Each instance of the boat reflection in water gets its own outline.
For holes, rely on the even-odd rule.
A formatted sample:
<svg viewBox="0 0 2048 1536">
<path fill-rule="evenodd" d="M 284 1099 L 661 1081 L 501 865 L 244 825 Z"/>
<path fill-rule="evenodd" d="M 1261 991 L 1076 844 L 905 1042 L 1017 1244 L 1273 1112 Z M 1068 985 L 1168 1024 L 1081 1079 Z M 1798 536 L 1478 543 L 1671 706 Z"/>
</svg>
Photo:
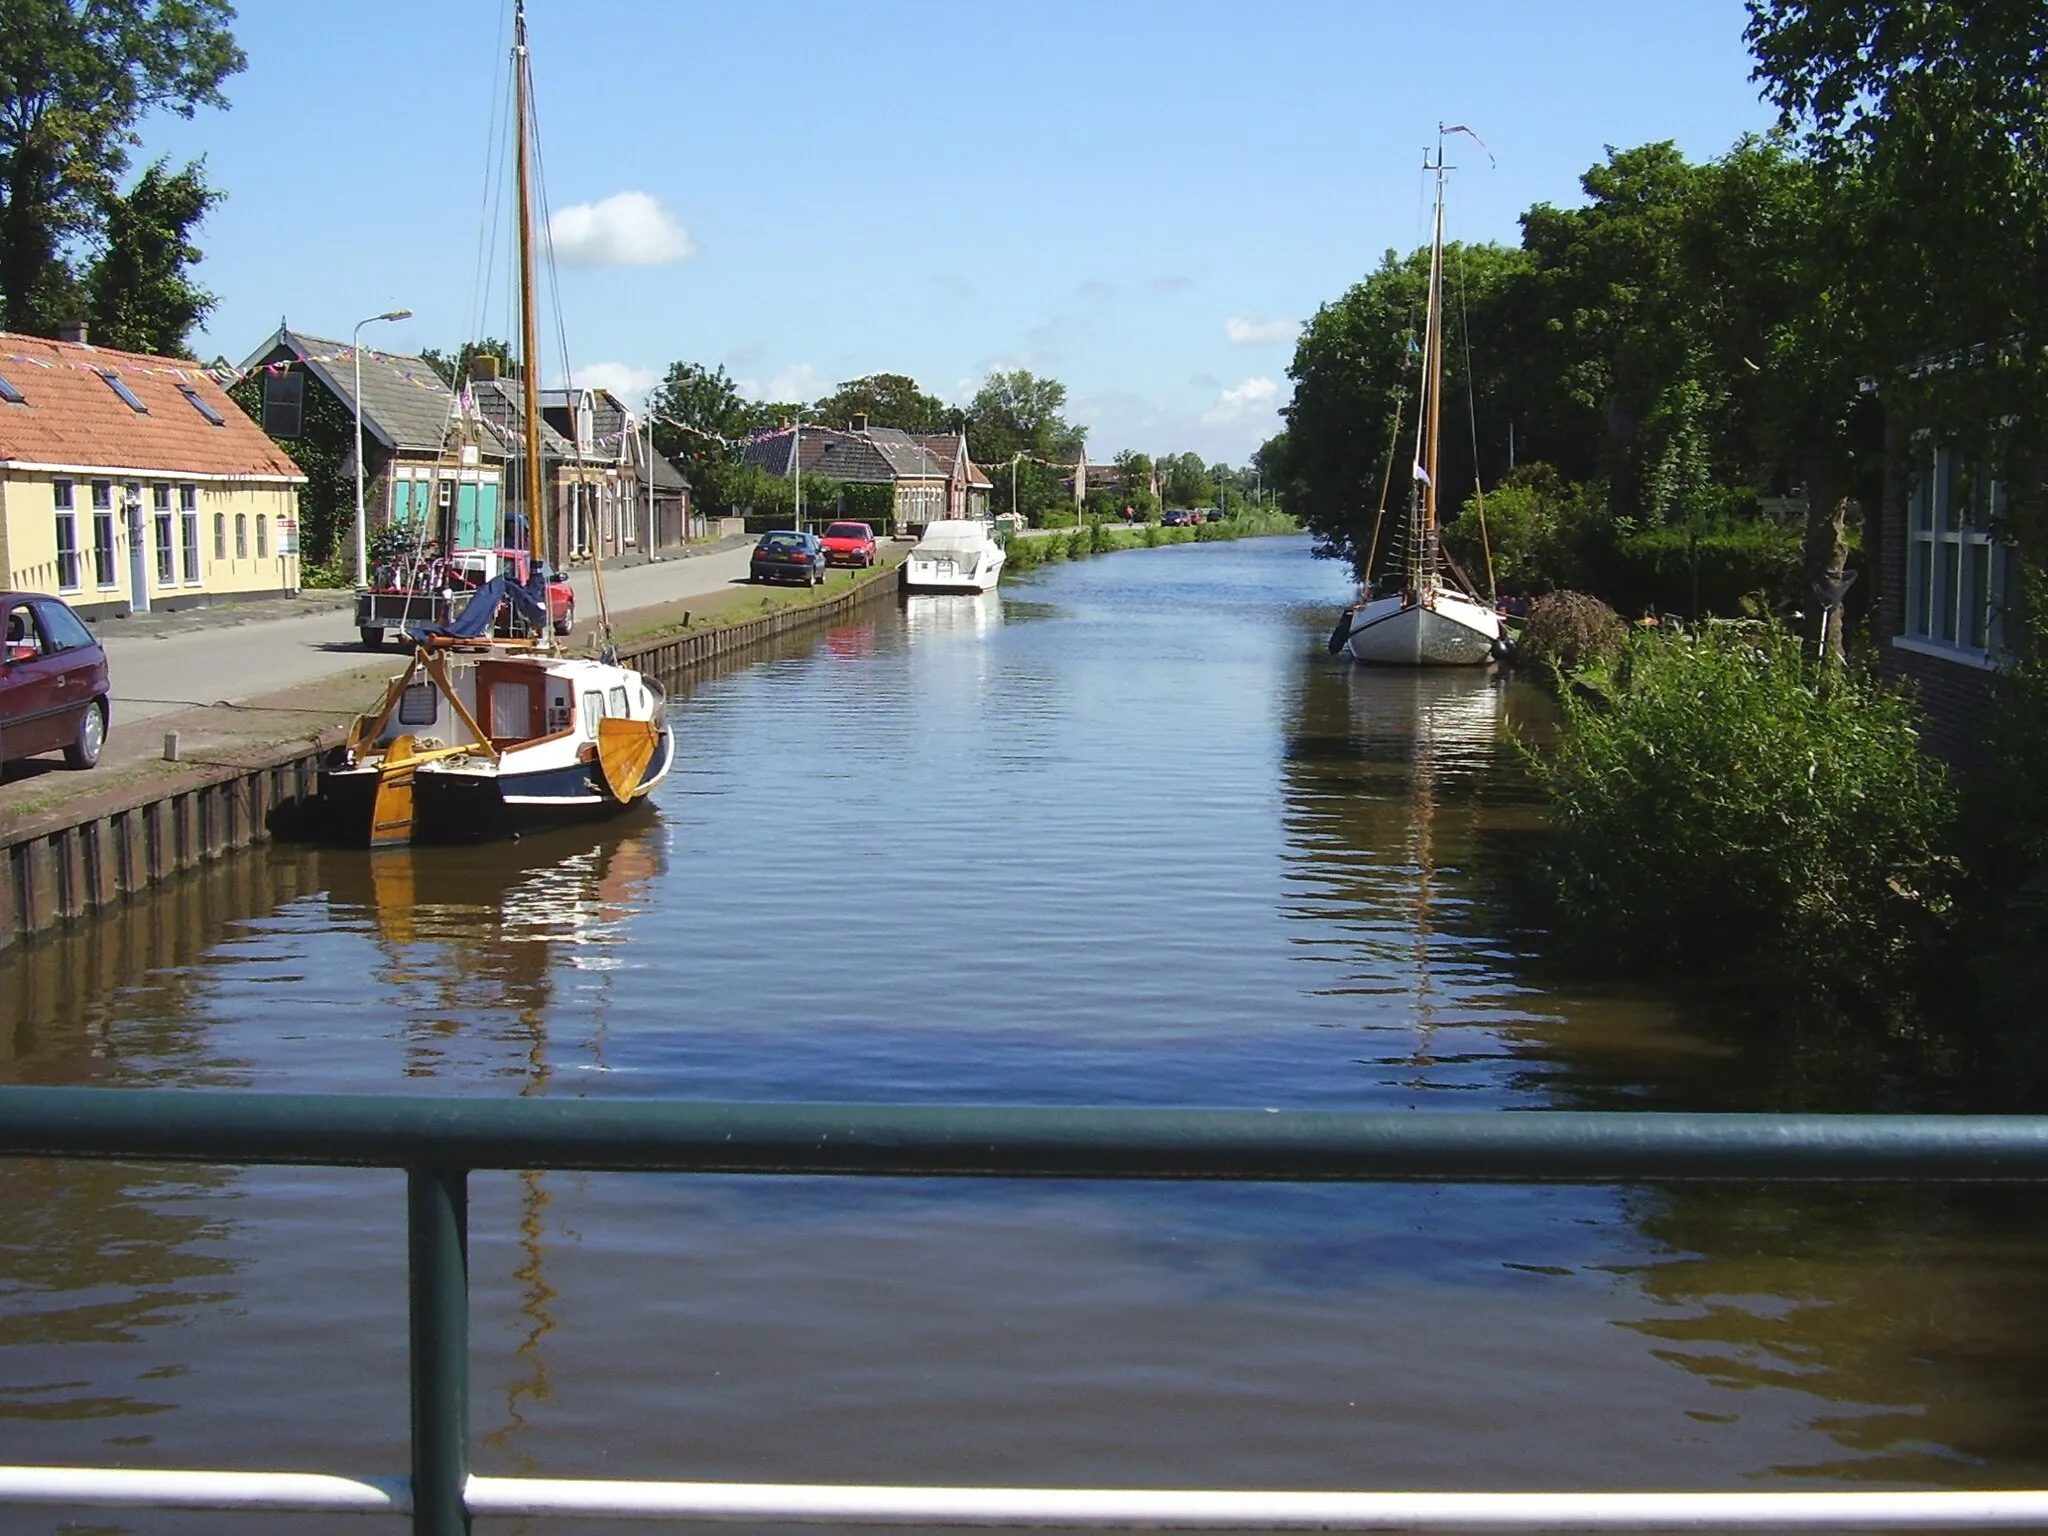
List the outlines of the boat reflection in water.
<svg viewBox="0 0 2048 1536">
<path fill-rule="evenodd" d="M 911 643 L 943 636 L 982 636 L 1002 622 L 1003 597 L 994 590 L 980 593 L 909 593 L 902 599 L 906 633 Z"/>
</svg>

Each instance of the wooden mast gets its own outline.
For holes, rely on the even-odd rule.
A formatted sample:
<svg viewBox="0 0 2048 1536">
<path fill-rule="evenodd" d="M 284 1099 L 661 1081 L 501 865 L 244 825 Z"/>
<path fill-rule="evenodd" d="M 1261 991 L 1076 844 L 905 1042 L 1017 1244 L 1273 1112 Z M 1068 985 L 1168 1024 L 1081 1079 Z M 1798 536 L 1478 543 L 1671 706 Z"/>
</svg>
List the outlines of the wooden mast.
<svg viewBox="0 0 2048 1536">
<path fill-rule="evenodd" d="M 529 528 L 529 553 L 536 569 L 546 558 L 542 489 L 540 419 L 536 369 L 538 362 L 533 270 L 530 148 L 528 128 L 530 112 L 528 54 L 524 0 L 518 0 L 515 9 L 515 107 L 518 257 L 520 294 L 522 418 L 524 431 L 524 489 Z M 542 625 L 542 642 L 545 646 L 551 626 Z"/>
<path fill-rule="evenodd" d="M 1442 310 L 1444 158 L 1441 129 L 1435 163 L 1436 194 L 1426 327 L 1428 420 L 1424 464 L 1423 510 L 1424 546 L 1422 553 L 1426 578 L 1419 584 L 1434 589 L 1438 572 L 1438 512 L 1437 489 L 1441 411 L 1443 324 Z"/>
</svg>

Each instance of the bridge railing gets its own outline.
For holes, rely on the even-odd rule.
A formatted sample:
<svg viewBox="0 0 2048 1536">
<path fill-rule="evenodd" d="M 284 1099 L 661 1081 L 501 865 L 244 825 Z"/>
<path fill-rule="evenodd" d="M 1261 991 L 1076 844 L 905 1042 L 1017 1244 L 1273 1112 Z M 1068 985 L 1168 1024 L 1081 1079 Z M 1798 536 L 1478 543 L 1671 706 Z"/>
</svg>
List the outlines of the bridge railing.
<svg viewBox="0 0 2048 1536">
<path fill-rule="evenodd" d="M 0 1466 L 0 1503 L 409 1514 L 416 1534 L 454 1536 L 478 1513 L 837 1524 L 1221 1528 L 1992 1528 L 2048 1525 L 2048 1491 L 1916 1491 L 1427 1493 L 840 1486 L 479 1477 L 469 1472 L 467 1175 L 475 1169 L 904 1177 L 1256 1181 L 1603 1183 L 1700 1180 L 2039 1184 L 2048 1181 L 2048 1117 L 1409 1113 L 738 1104 L 257 1094 L 192 1091 L 0 1087 L 0 1156 L 402 1168 L 407 1176 L 411 1448 L 410 1476 Z"/>
</svg>

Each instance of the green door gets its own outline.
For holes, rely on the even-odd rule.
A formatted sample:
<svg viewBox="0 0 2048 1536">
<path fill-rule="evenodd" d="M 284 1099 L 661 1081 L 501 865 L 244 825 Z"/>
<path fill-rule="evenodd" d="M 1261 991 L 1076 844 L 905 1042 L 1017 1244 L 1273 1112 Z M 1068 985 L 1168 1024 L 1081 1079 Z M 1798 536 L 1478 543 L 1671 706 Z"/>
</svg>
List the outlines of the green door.
<svg viewBox="0 0 2048 1536">
<path fill-rule="evenodd" d="M 489 542 L 494 546 L 503 547 L 507 542 L 499 513 L 499 486 L 494 482 L 485 482 L 480 485 L 480 524 L 489 533 Z"/>
<path fill-rule="evenodd" d="M 484 524 L 479 515 L 479 486 L 471 481 L 459 484 L 457 492 L 456 546 L 467 548 L 496 546 L 495 530 Z"/>
</svg>

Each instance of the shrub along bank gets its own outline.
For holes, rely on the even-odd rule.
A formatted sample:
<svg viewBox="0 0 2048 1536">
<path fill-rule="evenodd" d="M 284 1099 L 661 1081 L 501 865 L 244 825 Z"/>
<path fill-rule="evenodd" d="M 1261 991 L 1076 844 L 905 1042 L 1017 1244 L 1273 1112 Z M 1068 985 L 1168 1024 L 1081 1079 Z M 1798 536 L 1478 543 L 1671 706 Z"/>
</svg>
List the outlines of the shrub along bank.
<svg viewBox="0 0 2048 1536">
<path fill-rule="evenodd" d="M 1560 693 L 1565 729 L 1555 751 L 1524 753 L 1554 806 L 1554 833 L 1538 870 L 1559 931 L 1581 950 L 1627 967 L 1701 972 L 1766 971 L 1867 999 L 1889 997 L 1939 954 L 1954 909 L 1956 796 L 1943 770 L 1920 751 L 1908 699 L 1859 675 L 1827 672 L 1804 657 L 1796 640 L 1766 625 L 1714 626 L 1690 633 L 1650 631 L 1632 635 L 1613 658 L 1594 662 Z"/>
</svg>

